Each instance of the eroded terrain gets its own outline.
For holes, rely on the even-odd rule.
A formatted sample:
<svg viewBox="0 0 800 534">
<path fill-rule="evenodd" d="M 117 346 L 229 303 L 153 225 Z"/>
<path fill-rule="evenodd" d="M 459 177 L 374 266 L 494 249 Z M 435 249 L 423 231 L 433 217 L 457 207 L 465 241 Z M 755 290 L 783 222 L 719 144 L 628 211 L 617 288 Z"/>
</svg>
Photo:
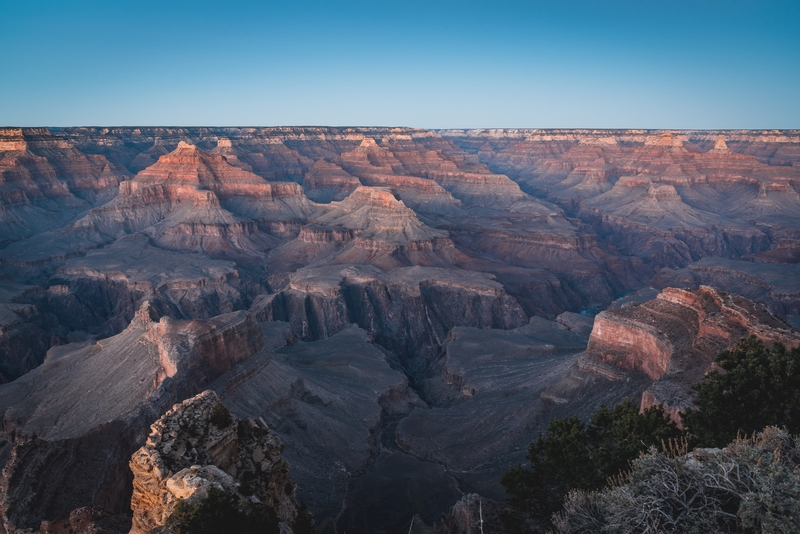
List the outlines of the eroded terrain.
<svg viewBox="0 0 800 534">
<path fill-rule="evenodd" d="M 799 343 L 800 305 L 800 131 L 491 130 L 430 131 L 404 128 L 72 128 L 0 130 L 0 457 L 0 511 L 5 529 L 38 528 L 42 521 L 67 520 L 73 510 L 92 505 L 129 515 L 133 475 L 128 465 L 132 453 L 145 444 L 149 426 L 174 404 L 211 388 L 236 416 L 264 422 L 283 443 L 298 496 L 315 514 L 320 532 L 406 532 L 412 517 L 431 526 L 464 494 L 503 499 L 498 475 L 524 458 L 525 447 L 553 416 L 590 415 L 601 402 L 664 402 L 676 413 L 690 402 L 688 386 L 702 376 L 716 353 L 750 332 L 788 345 Z"/>
</svg>

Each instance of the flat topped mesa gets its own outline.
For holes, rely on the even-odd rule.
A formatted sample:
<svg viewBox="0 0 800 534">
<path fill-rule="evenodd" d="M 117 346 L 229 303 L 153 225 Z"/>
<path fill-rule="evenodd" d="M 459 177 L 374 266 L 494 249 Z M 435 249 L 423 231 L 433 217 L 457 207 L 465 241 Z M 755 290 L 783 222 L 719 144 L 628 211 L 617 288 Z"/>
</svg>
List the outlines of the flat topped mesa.
<svg viewBox="0 0 800 534">
<path fill-rule="evenodd" d="M 5 129 L 0 129 L 0 152 L 6 152 L 27 151 L 27 144 L 24 138 L 22 129 L 18 128 L 9 128 Z"/>
<path fill-rule="evenodd" d="M 663 133 L 665 134 L 647 136 L 644 145 L 647 146 L 667 147 L 674 148 L 683 148 L 683 140 L 679 137 L 677 137 L 671 133 Z"/>
<path fill-rule="evenodd" d="M 177 147 L 178 150 L 182 149 L 186 149 L 194 151 L 198 149 L 195 145 L 188 143 L 184 141 L 180 141 Z"/>
</svg>

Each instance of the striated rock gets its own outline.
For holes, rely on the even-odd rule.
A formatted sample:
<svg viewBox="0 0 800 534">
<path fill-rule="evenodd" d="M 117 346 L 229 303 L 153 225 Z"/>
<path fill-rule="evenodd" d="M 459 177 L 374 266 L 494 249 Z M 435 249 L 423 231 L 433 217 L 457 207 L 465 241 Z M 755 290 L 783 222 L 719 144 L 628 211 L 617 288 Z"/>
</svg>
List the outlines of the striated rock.
<svg viewBox="0 0 800 534">
<path fill-rule="evenodd" d="M 261 331 L 245 311 L 222 315 L 211 320 L 174 321 L 166 317 L 158 318 L 155 310 L 145 303 L 125 331 L 101 342 L 74 344 L 53 353 L 45 363 L 11 383 L 0 386 L 4 468 L 0 477 L 0 517 L 8 532 L 16 528 L 36 528 L 44 520 L 63 520 L 76 508 L 98 505 L 116 513 L 126 513 L 130 497 L 130 472 L 126 466 L 130 456 L 144 441 L 147 427 L 174 402 L 194 394 L 208 382 L 263 348 Z"/>
<path fill-rule="evenodd" d="M 133 519 L 132 534 L 145 534 L 165 524 L 180 500 L 190 504 L 200 502 L 206 498 L 211 488 L 235 492 L 240 499 L 264 504 L 274 509 L 280 521 L 288 528 L 298 515 L 298 504 L 295 497 L 295 486 L 289 477 L 287 461 L 282 459 L 283 443 L 269 431 L 263 422 L 256 420 L 241 420 L 221 405 L 218 396 L 212 391 L 208 390 L 175 406 L 153 424 L 146 444 L 133 454 L 129 464 L 134 476 L 131 504 Z"/>
<path fill-rule="evenodd" d="M 762 306 L 742 297 L 725 293 L 705 285 L 694 291 L 666 288 L 654 299 L 639 303 L 634 303 L 601 312 L 596 318 L 586 351 L 588 360 L 622 369 L 642 372 L 654 382 L 641 399 L 643 408 L 658 403 L 666 404 L 674 417 L 678 421 L 678 411 L 691 406 L 692 393 L 689 386 L 699 381 L 710 368 L 718 352 L 731 348 L 742 338 L 754 334 L 769 344 L 779 342 L 791 347 L 800 344 L 800 334 L 791 330 L 786 323 L 772 315 Z"/>
<path fill-rule="evenodd" d="M 47 129 L 27 129 L 0 129 L 0 246 L 67 224 L 94 206 L 107 201 L 113 197 L 119 184 L 128 177 L 127 171 L 118 169 L 103 156 L 83 153 L 62 137 L 53 136 Z"/>
</svg>

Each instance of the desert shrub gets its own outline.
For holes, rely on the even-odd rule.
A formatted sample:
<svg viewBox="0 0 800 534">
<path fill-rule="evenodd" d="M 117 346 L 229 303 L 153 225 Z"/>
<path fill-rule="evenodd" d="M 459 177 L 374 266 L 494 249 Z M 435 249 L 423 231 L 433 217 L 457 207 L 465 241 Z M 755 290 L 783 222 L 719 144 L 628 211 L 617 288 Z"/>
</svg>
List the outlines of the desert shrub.
<svg viewBox="0 0 800 534">
<path fill-rule="evenodd" d="M 552 518 L 558 533 L 568 534 L 605 532 L 612 533 L 682 534 L 716 532 L 747 533 L 792 533 L 800 531 L 800 442 L 785 431 L 770 427 L 749 439 L 737 439 L 724 449 L 697 449 L 691 453 L 657 452 L 655 448 L 632 462 L 632 470 L 609 488 L 596 492 L 572 491 L 565 501 L 563 510 Z"/>
<path fill-rule="evenodd" d="M 210 422 L 219 428 L 224 428 L 228 426 L 232 423 L 232 418 L 230 413 L 221 403 L 217 403 L 214 407 L 210 418 Z"/>
<path fill-rule="evenodd" d="M 714 371 L 708 374 L 702 383 L 695 385 L 697 409 L 687 410 L 682 416 L 696 446 L 721 446 L 736 438 L 737 434 L 750 435 L 769 425 L 786 427 L 790 433 L 800 433 L 800 348 L 788 349 L 778 343 L 767 349 L 761 340 L 753 336 L 740 341 L 734 350 L 720 352 L 715 361 L 723 371 Z"/>
<path fill-rule="evenodd" d="M 298 514 L 292 526 L 293 534 L 315 534 L 315 520 L 313 515 L 302 502 L 298 510 Z"/>
<path fill-rule="evenodd" d="M 530 464 L 529 469 L 520 465 L 511 469 L 500 479 L 509 497 L 508 503 L 520 514 L 515 518 L 509 515 L 505 520 L 508 531 L 525 530 L 521 524 L 531 517 L 546 526 L 552 514 L 560 509 L 565 496 L 573 489 L 592 490 L 603 487 L 609 477 L 617 475 L 628 467 L 630 462 L 649 447 L 679 436 L 681 432 L 665 413 L 662 406 L 653 406 L 640 414 L 637 406 L 627 400 L 610 409 L 602 405 L 587 426 L 576 417 L 550 420 L 545 433 L 529 446 L 526 457 Z"/>
<path fill-rule="evenodd" d="M 279 522 L 273 509 L 264 505 L 241 500 L 235 492 L 211 488 L 208 493 L 208 497 L 199 503 L 190 504 L 183 500 L 179 501 L 167 522 L 167 526 L 179 534 L 279 534 Z"/>
</svg>

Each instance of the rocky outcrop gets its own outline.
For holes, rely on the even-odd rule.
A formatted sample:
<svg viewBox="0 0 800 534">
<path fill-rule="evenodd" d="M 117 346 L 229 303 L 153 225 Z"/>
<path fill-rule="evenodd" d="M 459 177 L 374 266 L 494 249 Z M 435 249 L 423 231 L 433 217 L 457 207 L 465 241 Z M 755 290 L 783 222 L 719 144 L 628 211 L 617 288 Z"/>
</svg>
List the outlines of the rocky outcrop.
<svg viewBox="0 0 800 534">
<path fill-rule="evenodd" d="M 295 493 L 295 486 L 289 477 L 288 463 L 282 459 L 283 443 L 270 432 L 265 423 L 258 420 L 241 420 L 227 411 L 213 391 L 206 391 L 176 405 L 151 426 L 151 432 L 145 445 L 133 454 L 129 465 L 134 475 L 131 505 L 133 519 L 132 534 L 145 534 L 156 528 L 166 524 L 179 500 L 191 504 L 203 502 L 211 488 L 234 492 L 242 500 L 264 504 L 273 509 L 288 531 L 299 513 Z"/>
<path fill-rule="evenodd" d="M 791 330 L 788 324 L 772 315 L 762 306 L 743 297 L 722 292 L 710 287 L 702 286 L 696 290 L 665 288 L 655 299 L 640 303 L 633 303 L 597 314 L 586 351 L 587 358 L 600 364 L 645 374 L 653 383 L 642 398 L 642 407 L 663 402 L 677 420 L 678 410 L 691 406 L 691 385 L 701 380 L 712 364 L 719 351 L 731 348 L 741 339 L 750 335 L 756 335 L 768 344 L 779 342 L 787 346 L 800 345 L 800 334 Z"/>
<path fill-rule="evenodd" d="M 502 503 L 483 498 L 477 494 L 472 493 L 464 496 L 442 517 L 441 525 L 438 530 L 438 534 L 501 534 L 505 532 L 501 514 L 511 512 L 511 508 Z"/>
<path fill-rule="evenodd" d="M 99 343 L 93 342 L 74 344 L 49 353 L 45 363 L 13 382 L 0 387 L 0 406 L 5 466 L 0 477 L 0 516 L 7 532 L 38 527 L 43 520 L 63 520 L 76 508 L 99 505 L 115 513 L 124 513 L 128 507 L 131 475 L 126 465 L 130 456 L 145 440 L 147 427 L 174 402 L 192 395 L 210 381 L 263 348 L 261 331 L 245 311 L 222 315 L 211 320 L 175 321 L 165 317 L 160 318 L 146 302 L 126 330 Z"/>
</svg>

